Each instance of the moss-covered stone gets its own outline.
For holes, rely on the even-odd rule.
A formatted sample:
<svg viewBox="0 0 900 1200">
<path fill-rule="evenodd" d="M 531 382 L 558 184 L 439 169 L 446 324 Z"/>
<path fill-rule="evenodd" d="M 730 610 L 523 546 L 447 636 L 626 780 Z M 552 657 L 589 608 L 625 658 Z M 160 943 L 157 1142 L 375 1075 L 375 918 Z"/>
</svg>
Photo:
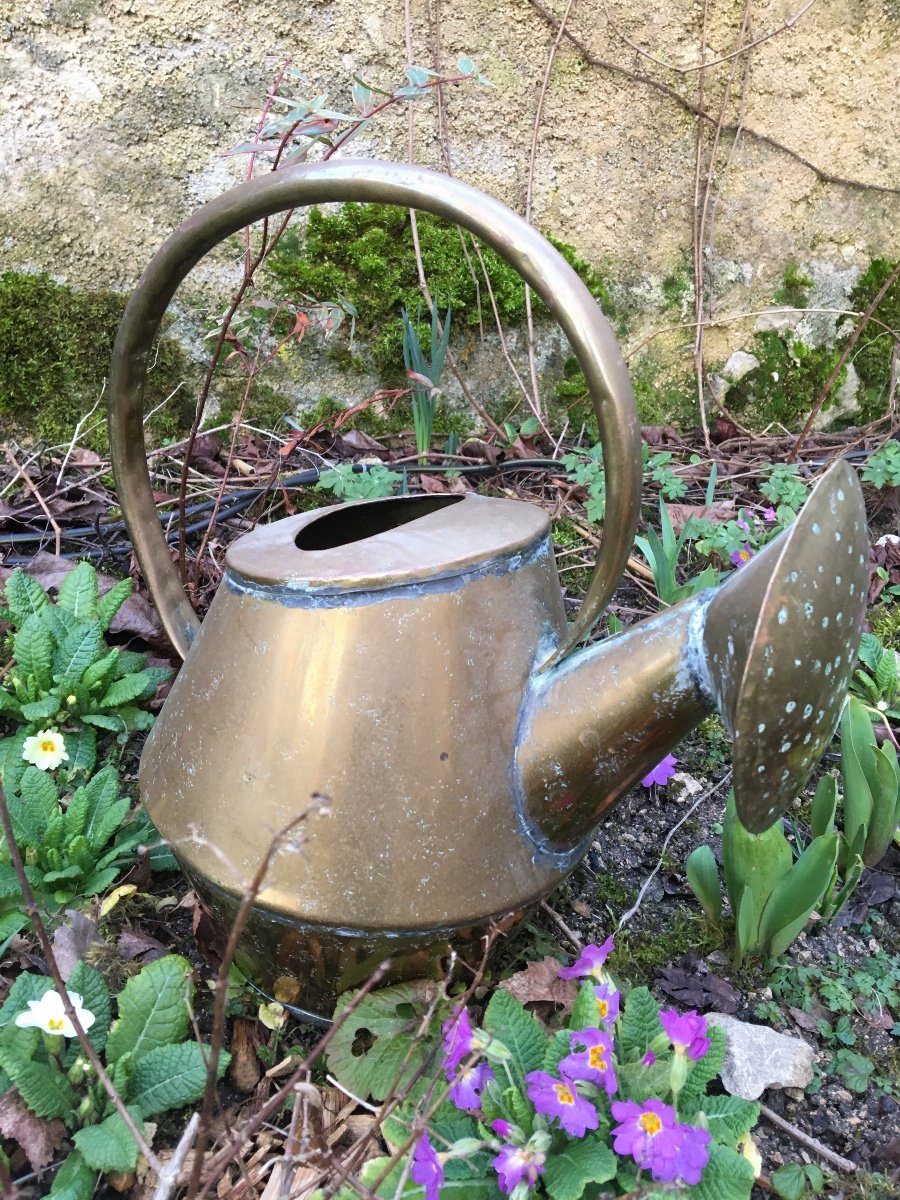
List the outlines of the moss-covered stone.
<svg viewBox="0 0 900 1200">
<path fill-rule="evenodd" d="M 868 325 L 853 352 L 853 363 L 860 380 L 861 401 L 860 422 L 868 421 L 884 415 L 891 372 L 891 360 L 896 340 L 881 326 L 887 325 L 896 336 L 900 336 L 900 279 L 896 279 L 872 314 L 882 325 Z M 850 307 L 861 312 L 866 310 L 897 265 L 897 260 L 875 259 L 859 279 L 849 298 Z M 850 335 L 850 331 L 845 331 L 844 341 Z"/>
<path fill-rule="evenodd" d="M 796 262 L 790 262 L 785 269 L 781 284 L 774 294 L 773 301 L 776 305 L 801 308 L 806 306 L 814 281 L 800 271 Z"/>
<path fill-rule="evenodd" d="M 884 646 L 900 652 L 900 603 L 889 604 L 882 604 L 868 613 L 868 622 L 872 633 L 879 638 Z"/>
<path fill-rule="evenodd" d="M 831 375 L 840 353 L 839 348 L 832 346 L 810 347 L 788 332 L 765 330 L 755 334 L 751 348 L 760 365 L 746 375 L 727 392 L 727 409 L 753 428 L 761 429 L 775 423 L 792 430 L 797 429 L 806 419 L 813 404 Z M 822 410 L 826 412 L 834 405 L 836 395 L 846 375 L 845 367 L 836 379 Z"/>
<path fill-rule="evenodd" d="M 0 275 L 0 412 L 5 428 L 14 436 L 60 445 L 68 444 L 77 423 L 101 397 L 108 372 L 116 331 L 127 301 L 114 292 L 78 292 L 43 275 L 6 272 Z M 146 391 L 146 411 L 150 411 L 168 397 L 180 383 L 196 374 L 181 346 L 164 336 L 152 356 Z M 183 387 L 148 421 L 148 434 L 157 441 L 180 435 L 189 429 L 193 414 L 193 391 Z M 101 451 L 107 450 L 107 427 L 100 407 L 98 426 L 80 441 Z"/>
</svg>

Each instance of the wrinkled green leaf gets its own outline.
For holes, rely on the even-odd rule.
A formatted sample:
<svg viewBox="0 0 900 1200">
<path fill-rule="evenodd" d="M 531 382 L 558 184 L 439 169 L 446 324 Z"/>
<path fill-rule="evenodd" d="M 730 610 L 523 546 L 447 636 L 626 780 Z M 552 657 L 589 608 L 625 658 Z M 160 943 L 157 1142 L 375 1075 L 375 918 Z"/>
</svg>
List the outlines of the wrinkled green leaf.
<svg viewBox="0 0 900 1200">
<path fill-rule="evenodd" d="M 118 999 L 119 1016 L 108 1036 L 106 1050 L 107 1061 L 112 1064 L 124 1053 L 131 1052 L 135 1063 L 154 1048 L 183 1041 L 188 1028 L 189 1018 L 188 1002 L 193 990 L 190 965 L 182 956 L 170 955 L 145 966 L 138 975 L 129 980 Z"/>
</svg>

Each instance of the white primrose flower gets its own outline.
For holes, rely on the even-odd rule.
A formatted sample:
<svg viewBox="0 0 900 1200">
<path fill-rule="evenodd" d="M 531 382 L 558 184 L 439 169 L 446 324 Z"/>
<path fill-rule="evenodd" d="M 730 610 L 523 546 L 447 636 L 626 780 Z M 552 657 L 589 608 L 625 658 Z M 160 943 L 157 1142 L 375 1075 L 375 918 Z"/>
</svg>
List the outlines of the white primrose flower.
<svg viewBox="0 0 900 1200">
<path fill-rule="evenodd" d="M 54 770 L 64 761 L 69 761 L 69 756 L 65 749 L 64 739 L 61 733 L 53 729 L 40 731 L 36 734 L 25 739 L 23 747 L 22 758 L 26 761 L 31 763 L 41 770 Z"/>
<path fill-rule="evenodd" d="M 15 1024 L 19 1027 L 36 1027 L 48 1034 L 71 1038 L 77 1036 L 74 1027 L 63 1006 L 63 999 L 55 989 L 51 988 L 39 1000 L 28 1001 L 29 1011 L 20 1013 L 15 1019 Z M 82 1027 L 86 1032 L 95 1022 L 95 1015 L 82 1006 L 82 996 L 68 991 L 68 998 Z"/>
</svg>

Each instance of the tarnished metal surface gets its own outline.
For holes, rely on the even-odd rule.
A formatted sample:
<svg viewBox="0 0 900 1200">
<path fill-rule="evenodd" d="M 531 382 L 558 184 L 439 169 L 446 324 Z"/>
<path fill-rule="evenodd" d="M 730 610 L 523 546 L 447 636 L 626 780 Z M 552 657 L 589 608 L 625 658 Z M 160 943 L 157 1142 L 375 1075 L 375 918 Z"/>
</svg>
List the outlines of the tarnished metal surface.
<svg viewBox="0 0 900 1200">
<path fill-rule="evenodd" d="M 146 466 L 143 427 L 143 395 L 147 366 L 163 315 L 182 280 L 212 247 L 249 224 L 292 207 L 342 200 L 378 202 L 426 210 L 471 230 L 506 259 L 539 294 L 568 337 L 594 403 L 604 455 L 608 492 L 605 531 L 595 570 L 583 607 L 557 658 L 588 631 L 612 595 L 630 553 L 640 507 L 640 430 L 627 371 L 609 324 L 584 284 L 556 250 L 531 226 L 503 204 L 457 180 L 416 166 L 370 160 L 340 159 L 312 165 L 299 165 L 260 175 L 204 206 L 173 233 L 148 266 L 126 309 L 116 340 L 109 382 L 110 445 L 118 495 L 141 566 L 170 637 L 183 657 L 196 635 L 199 623 L 185 595 L 159 525 Z"/>
<path fill-rule="evenodd" d="M 717 679 L 723 717 L 734 737 L 734 790 L 739 817 L 750 832 L 762 832 L 777 820 L 806 781 L 835 733 L 855 660 L 866 611 L 868 541 L 865 508 L 857 475 L 845 461 L 839 461 L 820 478 L 795 524 L 719 589 L 707 615 L 706 634 L 712 678 Z"/>
<path fill-rule="evenodd" d="M 657 764 L 709 711 L 691 666 L 690 620 L 703 602 L 696 600 L 634 626 L 616 637 L 587 648 L 555 670 L 534 677 L 525 702 L 516 752 L 522 819 L 529 840 L 566 855 L 588 829 L 592 829 L 629 787 Z"/>
<path fill-rule="evenodd" d="M 242 881 L 252 876 L 274 833 L 308 808 L 316 794 L 327 797 L 332 815 L 310 818 L 302 852 L 277 855 L 259 899 L 269 909 L 300 921 L 372 931 L 476 924 L 533 901 L 556 883 L 563 873 L 558 863 L 542 861 L 520 833 L 510 774 L 520 707 L 540 644 L 555 645 L 566 627 L 545 514 L 533 506 L 467 497 L 461 502 L 353 545 L 359 576 L 370 579 L 383 557 L 445 563 L 461 513 L 498 510 L 500 531 L 508 509 L 511 549 L 501 553 L 504 537 L 485 531 L 492 552 L 487 570 L 465 570 L 407 583 L 403 574 L 393 587 L 365 588 L 333 597 L 290 586 L 276 590 L 239 575 L 231 563 L 264 563 L 263 530 L 229 552 L 228 574 L 147 741 L 140 772 L 140 793 L 152 818 L 185 864 L 224 890 L 239 893 Z M 321 583 L 338 551 L 294 552 L 299 558 L 323 560 L 311 575 Z M 449 529 L 442 552 L 441 522 Z"/>
</svg>

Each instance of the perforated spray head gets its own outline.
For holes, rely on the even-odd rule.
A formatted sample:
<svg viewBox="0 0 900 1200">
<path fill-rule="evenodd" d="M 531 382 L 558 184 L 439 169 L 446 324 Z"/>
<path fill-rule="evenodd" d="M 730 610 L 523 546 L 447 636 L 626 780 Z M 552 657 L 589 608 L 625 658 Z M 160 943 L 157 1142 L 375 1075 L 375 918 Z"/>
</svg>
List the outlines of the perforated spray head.
<svg viewBox="0 0 900 1200">
<path fill-rule="evenodd" d="M 704 633 L 709 682 L 734 743 L 734 789 L 738 813 L 746 828 L 759 834 L 776 822 L 805 783 L 830 742 L 840 718 L 863 627 L 868 579 L 866 515 L 861 488 L 853 470 L 842 459 L 821 476 L 794 525 L 746 564 L 716 593 L 707 610 Z"/>
</svg>

